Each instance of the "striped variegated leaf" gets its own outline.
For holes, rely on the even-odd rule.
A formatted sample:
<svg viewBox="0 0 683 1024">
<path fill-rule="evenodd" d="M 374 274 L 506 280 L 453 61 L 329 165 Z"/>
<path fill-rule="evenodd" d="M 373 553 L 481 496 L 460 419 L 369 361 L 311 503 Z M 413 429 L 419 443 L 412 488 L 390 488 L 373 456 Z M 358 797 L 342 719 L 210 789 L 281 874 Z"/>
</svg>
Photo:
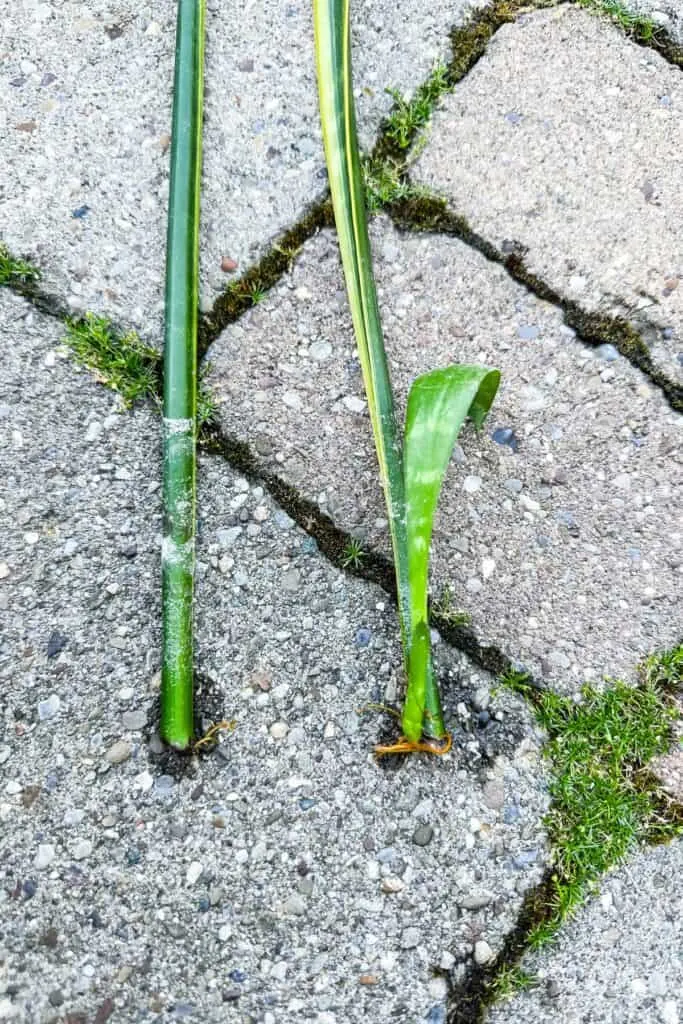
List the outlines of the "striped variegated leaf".
<svg viewBox="0 0 683 1024">
<path fill-rule="evenodd" d="M 401 628 L 406 658 L 410 631 L 408 617 L 409 603 L 401 446 L 376 294 L 366 216 L 364 186 L 358 148 L 353 95 L 349 33 L 349 0 L 314 0 L 314 22 L 321 124 L 336 227 L 349 301 L 373 431 L 381 479 L 386 501 L 396 570 Z"/>
</svg>

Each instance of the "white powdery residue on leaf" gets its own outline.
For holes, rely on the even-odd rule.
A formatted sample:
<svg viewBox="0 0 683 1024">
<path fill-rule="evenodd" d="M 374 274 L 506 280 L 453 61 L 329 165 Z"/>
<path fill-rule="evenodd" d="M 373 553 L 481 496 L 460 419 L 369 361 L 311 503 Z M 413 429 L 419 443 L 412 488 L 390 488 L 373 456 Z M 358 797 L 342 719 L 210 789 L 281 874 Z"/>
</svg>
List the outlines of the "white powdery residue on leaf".
<svg viewBox="0 0 683 1024">
<path fill-rule="evenodd" d="M 189 572 L 194 572 L 194 537 L 184 543 L 180 544 L 175 541 L 170 536 L 165 536 L 162 541 L 161 557 L 163 565 L 181 565 Z"/>
<path fill-rule="evenodd" d="M 176 418 L 168 418 L 164 417 L 163 422 L 164 434 L 168 436 L 179 434 L 191 434 L 194 430 L 194 422 L 192 419 Z"/>
</svg>

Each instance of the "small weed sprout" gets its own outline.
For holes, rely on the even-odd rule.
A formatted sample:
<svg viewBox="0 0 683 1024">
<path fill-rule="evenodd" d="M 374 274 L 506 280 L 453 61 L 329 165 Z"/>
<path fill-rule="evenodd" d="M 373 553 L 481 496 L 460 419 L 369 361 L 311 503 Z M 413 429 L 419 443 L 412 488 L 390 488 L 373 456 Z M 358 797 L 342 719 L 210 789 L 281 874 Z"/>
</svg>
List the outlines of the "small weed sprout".
<svg viewBox="0 0 683 1024">
<path fill-rule="evenodd" d="M 107 318 L 87 312 L 84 317 L 70 318 L 67 322 L 67 331 L 64 342 L 74 355 L 77 362 L 94 372 L 98 380 L 119 393 L 127 407 L 142 399 L 151 398 L 158 401 L 160 355 L 155 349 L 144 343 L 134 331 L 123 333 L 117 330 Z"/>
<path fill-rule="evenodd" d="M 210 427 L 216 423 L 218 416 L 218 404 L 206 381 L 207 376 L 209 375 L 212 369 L 212 364 L 206 361 L 202 366 L 200 371 L 197 395 L 196 418 L 196 425 L 198 435 L 202 429 Z"/>
<path fill-rule="evenodd" d="M 343 549 L 341 561 L 342 567 L 348 569 L 360 569 L 363 564 L 365 556 L 365 552 L 360 541 L 355 538 L 351 537 Z"/>
<path fill-rule="evenodd" d="M 273 251 L 280 254 L 286 261 L 289 269 L 302 250 L 303 246 L 301 245 L 289 245 L 276 243 L 273 248 Z"/>
<path fill-rule="evenodd" d="M 25 260 L 13 257 L 5 245 L 0 242 L 0 285 L 7 285 L 18 282 L 24 284 L 39 280 L 40 276 L 40 271 L 35 267 Z"/>
<path fill-rule="evenodd" d="M 538 979 L 536 975 L 527 971 L 518 964 L 502 968 L 496 975 L 492 985 L 491 995 L 494 1001 L 503 1001 L 511 998 L 517 993 L 531 989 L 538 986 Z"/>
<path fill-rule="evenodd" d="M 386 89 L 394 101 L 394 107 L 386 123 L 386 134 L 400 150 L 408 149 L 417 133 L 426 125 L 430 118 L 436 101 L 451 88 L 446 65 L 437 64 L 427 80 L 417 88 L 412 98 L 408 101 L 397 89 Z"/>
<path fill-rule="evenodd" d="M 469 625 L 471 621 L 471 617 L 469 613 L 464 610 L 457 607 L 451 588 L 447 584 L 438 599 L 432 605 L 432 611 L 437 617 L 453 627 L 460 627 Z"/>
<path fill-rule="evenodd" d="M 248 287 L 248 295 L 253 305 L 256 305 L 262 301 L 265 297 L 266 291 L 260 281 L 255 281 Z"/>
</svg>

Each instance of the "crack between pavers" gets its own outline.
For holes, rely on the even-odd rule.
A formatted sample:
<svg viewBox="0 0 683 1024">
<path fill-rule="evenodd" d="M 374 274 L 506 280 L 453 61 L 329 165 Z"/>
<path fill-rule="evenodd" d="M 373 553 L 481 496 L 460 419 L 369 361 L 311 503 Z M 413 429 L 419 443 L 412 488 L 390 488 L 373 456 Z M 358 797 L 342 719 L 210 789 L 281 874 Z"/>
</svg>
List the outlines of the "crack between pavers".
<svg viewBox="0 0 683 1024">
<path fill-rule="evenodd" d="M 223 330 L 236 321 L 259 301 L 261 296 L 279 283 L 291 269 L 302 247 L 321 229 L 334 226 L 334 217 L 328 190 L 310 205 L 292 226 L 282 232 L 261 258 L 217 297 L 210 311 L 198 317 L 198 359 L 202 359 Z M 447 86 L 449 90 L 464 79 L 484 54 L 491 39 L 502 25 L 513 22 L 518 13 L 553 6 L 556 0 L 496 0 L 492 4 L 477 12 L 464 25 L 451 27 L 448 31 L 451 55 L 446 67 Z M 379 126 L 376 141 L 367 159 L 371 161 L 393 160 L 399 171 L 403 169 L 407 156 L 422 128 L 414 127 L 404 147 L 398 147 L 388 134 L 392 110 Z"/>
<path fill-rule="evenodd" d="M 213 343 L 225 328 L 239 320 L 241 316 L 256 305 L 264 293 L 277 285 L 291 269 L 304 244 L 323 228 L 333 226 L 334 222 L 330 198 L 327 194 L 307 208 L 294 225 L 281 233 L 259 261 L 251 266 L 244 274 L 219 295 L 209 313 L 200 315 L 198 325 L 198 361 L 202 360 Z"/>
<path fill-rule="evenodd" d="M 574 300 L 567 298 L 537 275 L 529 270 L 524 263 L 525 248 L 521 245 L 506 253 L 501 251 L 470 226 L 465 217 L 449 210 L 446 200 L 439 197 L 423 197 L 390 203 L 385 209 L 397 229 L 409 233 L 431 234 L 457 238 L 491 262 L 502 267 L 515 282 L 523 286 L 536 297 L 554 306 L 562 312 L 565 324 L 574 330 L 578 340 L 591 349 L 610 343 L 662 393 L 673 410 L 683 413 L 683 387 L 672 379 L 653 361 L 649 348 L 635 327 L 624 317 L 586 311 Z"/>
<path fill-rule="evenodd" d="M 14 294 L 24 299 L 34 308 L 43 315 L 65 322 L 73 313 L 63 302 L 59 297 L 43 289 L 34 281 L 23 281 L 11 279 L 0 286 L 7 289 Z"/>
<path fill-rule="evenodd" d="M 256 454 L 248 443 L 225 434 L 217 424 L 203 428 L 198 444 L 201 451 L 221 457 L 232 469 L 242 474 L 252 482 L 261 485 L 298 526 L 314 539 L 319 550 L 336 569 L 347 575 L 379 586 L 397 603 L 394 567 L 390 558 L 376 551 L 364 549 L 361 565 L 348 565 L 346 554 L 352 535 L 337 524 L 312 501 L 304 496 L 292 485 L 276 474 L 262 467 Z M 445 644 L 467 655 L 473 663 L 494 675 L 500 675 L 516 669 L 516 663 L 496 645 L 483 643 L 468 625 L 456 625 L 432 609 L 430 613 L 430 623 L 438 632 Z M 530 680 L 530 685 L 543 690 L 541 682 Z"/>
<path fill-rule="evenodd" d="M 225 437 L 216 426 L 202 430 L 200 449 L 226 461 L 233 468 L 259 482 L 298 525 L 316 540 L 319 550 L 336 568 L 348 574 L 379 585 L 395 600 L 395 584 L 392 564 L 387 557 L 368 551 L 363 568 L 351 569 L 343 564 L 343 554 L 351 536 L 338 527 L 312 502 L 302 497 L 296 489 L 276 475 L 263 470 L 247 443 Z M 516 923 L 505 939 L 501 950 L 492 963 L 484 966 L 471 962 L 463 981 L 456 984 L 446 975 L 449 990 L 447 1024 L 482 1024 L 488 1007 L 497 999 L 496 983 L 507 972 L 517 969 L 529 947 L 529 937 L 534 929 L 551 918 L 556 879 L 550 868 L 538 884 L 526 894 Z M 509 658 L 496 647 L 482 645 L 472 630 L 462 626 L 455 626 L 432 614 L 430 618 L 447 644 L 468 654 L 472 661 L 496 675 L 504 674 L 513 667 Z M 683 808 L 671 801 L 661 806 L 662 818 L 683 822 Z M 201 703 L 201 709 L 217 715 L 215 693 L 206 708 Z M 173 769 L 187 775 L 189 762 L 185 760 Z M 52 316 L 59 316 L 53 297 L 48 297 Z M 527 677 L 528 694 L 541 688 Z M 533 703 L 533 696 L 527 695 L 527 702 Z"/>
</svg>

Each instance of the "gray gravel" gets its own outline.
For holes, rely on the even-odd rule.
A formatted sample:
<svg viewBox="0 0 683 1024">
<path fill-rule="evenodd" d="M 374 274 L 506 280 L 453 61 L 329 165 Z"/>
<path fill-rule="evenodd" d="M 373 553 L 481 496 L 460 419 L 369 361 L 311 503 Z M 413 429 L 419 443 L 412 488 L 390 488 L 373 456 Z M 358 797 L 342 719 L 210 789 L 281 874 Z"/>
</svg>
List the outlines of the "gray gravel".
<svg viewBox="0 0 683 1024">
<path fill-rule="evenodd" d="M 457 241 L 436 237 L 401 236 L 382 218 L 373 229 L 380 301 L 394 380 L 401 405 L 415 374 L 454 361 L 484 363 L 501 367 L 504 381 L 489 424 L 479 437 L 467 427 L 448 473 L 435 526 L 433 592 L 437 597 L 448 584 L 458 607 L 468 610 L 479 638 L 492 641 L 554 684 L 571 692 L 585 680 L 617 675 L 632 678 L 639 659 L 650 650 L 676 643 L 681 635 L 681 535 L 676 490 L 680 475 L 680 420 L 647 381 L 622 358 L 591 350 L 576 341 L 556 310 L 511 281 L 504 271 Z M 226 433 L 251 443 L 263 467 L 284 477 L 365 542 L 388 551 L 388 538 L 360 372 L 342 286 L 334 233 L 324 232 L 308 243 L 292 274 L 237 324 L 227 329 L 209 353 L 212 386 L 221 402 L 220 417 Z"/>
<path fill-rule="evenodd" d="M 31 253 L 46 272 L 46 285 L 64 295 L 74 309 L 107 312 L 153 339 L 161 329 L 175 6 L 155 0 L 140 6 L 130 0 L 51 3 L 27 0 L 5 10 L 0 37 L 9 53 L 0 75 L 0 229 L 3 240 L 17 253 Z M 326 186 L 318 120 L 310 3 L 260 0 L 240 8 L 210 1 L 207 13 L 206 90 L 201 248 L 203 305 L 208 306 L 228 281 L 263 253 L 274 236 L 296 221 Z M 438 0 L 425 6 L 417 0 L 366 0 L 354 6 L 354 51 L 360 122 L 364 143 L 369 146 L 392 101 L 384 90 L 391 85 L 409 93 L 427 76 L 434 62 L 448 55 L 448 29 L 477 5 L 465 0 Z M 237 266 L 231 274 L 221 270 L 223 257 Z"/>
<path fill-rule="evenodd" d="M 561 1020 L 563 1024 L 644 1024 L 677 1024 L 683 1016 L 683 896 L 679 882 L 683 871 L 683 842 L 645 850 L 605 879 L 598 894 L 560 934 L 556 947 L 525 959 L 525 968 L 538 976 L 539 986 L 488 1012 L 487 1024 L 545 1024 L 549 1020 Z"/>
<path fill-rule="evenodd" d="M 446 195 L 451 206 L 498 247 L 513 240 L 529 249 L 524 259 L 530 269 L 586 309 L 626 315 L 641 328 L 655 358 L 670 376 L 683 379 L 683 216 L 680 198 L 683 187 L 683 83 L 680 72 L 651 50 L 632 44 L 608 22 L 565 4 L 559 8 L 528 15 L 498 31 L 482 59 L 435 116 L 427 145 L 415 168 L 416 179 Z"/>
<path fill-rule="evenodd" d="M 491 679 L 440 645 L 437 650 L 456 746 L 443 761 L 412 760 L 393 769 L 379 766 L 370 754 L 383 720 L 357 711 L 370 700 L 395 699 L 399 680 L 397 622 L 384 593 L 333 570 L 312 543 L 263 493 L 212 456 L 201 463 L 197 615 L 199 668 L 205 677 L 199 704 L 205 724 L 225 716 L 237 723 L 216 754 L 187 765 L 181 777 L 164 757 L 153 729 L 158 688 L 158 422 L 149 410 L 116 414 L 114 398 L 56 352 L 60 329 L 5 292 L 0 294 L 0 322 L 7 342 L 0 397 L 0 470 L 5 481 L 0 514 L 3 631 L 0 664 L 3 724 L 0 739 L 0 961 L 0 1019 L 42 1024 L 58 1019 L 139 1020 L 338 1022 L 439 1019 L 447 986 L 431 969 L 439 964 L 457 980 L 483 941 L 495 952 L 515 920 L 523 895 L 540 876 L 546 857 L 541 817 L 548 802 L 533 724 L 520 701 L 491 693 Z M 38 707 L 55 695 L 59 702 L 45 719 Z M 484 729 L 477 718 L 484 703 L 492 718 Z"/>
</svg>

